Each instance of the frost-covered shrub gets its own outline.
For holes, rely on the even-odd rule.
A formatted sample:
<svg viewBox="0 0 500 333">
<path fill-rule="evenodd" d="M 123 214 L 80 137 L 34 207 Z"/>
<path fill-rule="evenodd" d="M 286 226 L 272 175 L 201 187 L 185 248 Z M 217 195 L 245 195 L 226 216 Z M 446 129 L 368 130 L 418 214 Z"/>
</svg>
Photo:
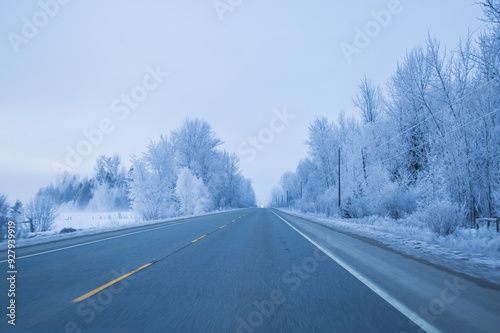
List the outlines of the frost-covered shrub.
<svg viewBox="0 0 500 333">
<path fill-rule="evenodd" d="M 58 215 L 58 210 L 56 205 L 51 197 L 45 194 L 37 194 L 27 205 L 26 210 L 26 214 L 27 218 L 31 220 L 33 228 L 35 232 L 47 231 L 51 229 L 54 221 Z"/>
<path fill-rule="evenodd" d="M 384 189 L 380 195 L 379 200 L 379 204 L 381 211 L 381 215 L 390 217 L 394 219 L 402 218 L 416 211 L 417 207 L 417 196 L 414 190 L 405 188 L 395 183 L 389 183 Z"/>
<path fill-rule="evenodd" d="M 328 187 L 322 195 L 318 196 L 317 202 L 319 206 L 319 210 L 318 212 L 326 214 L 327 217 L 339 214 L 338 201 L 338 192 L 337 188 L 333 187 Z"/>
<path fill-rule="evenodd" d="M 344 205 L 342 205 L 342 216 L 346 218 L 361 218 L 370 215 L 371 209 L 370 209 L 368 201 L 366 197 L 349 197 Z"/>
<path fill-rule="evenodd" d="M 307 201 L 303 203 L 301 203 L 299 204 L 300 210 L 301 212 L 306 213 L 318 213 L 318 209 L 317 211 L 318 206 L 317 203 L 311 201 Z"/>
<path fill-rule="evenodd" d="M 429 204 L 423 209 L 419 215 L 419 219 L 433 231 L 441 235 L 448 235 L 453 233 L 459 227 L 465 225 L 465 217 L 457 205 L 447 201 L 438 201 Z"/>
</svg>

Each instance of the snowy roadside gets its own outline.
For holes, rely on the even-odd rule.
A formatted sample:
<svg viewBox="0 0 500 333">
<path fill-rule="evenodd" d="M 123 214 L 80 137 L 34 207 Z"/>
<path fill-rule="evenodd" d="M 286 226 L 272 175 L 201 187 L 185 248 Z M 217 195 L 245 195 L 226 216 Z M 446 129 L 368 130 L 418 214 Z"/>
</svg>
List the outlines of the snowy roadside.
<svg viewBox="0 0 500 333">
<path fill-rule="evenodd" d="M 142 220 L 132 212 L 97 212 L 93 213 L 85 212 L 61 212 L 58 219 L 54 220 L 54 226 L 50 231 L 34 233 L 30 233 L 28 237 L 16 237 L 16 246 L 17 248 L 69 239 L 84 236 L 138 227 L 157 224 L 190 218 L 212 215 L 232 211 L 238 209 L 231 209 L 229 210 L 219 210 L 201 214 L 175 217 L 157 220 L 152 220 L 146 221 Z M 0 241 L 0 251 L 7 250 L 7 240 Z M 77 230 L 73 232 L 60 233 L 63 228 L 72 228 Z"/>
<path fill-rule="evenodd" d="M 377 217 L 345 220 L 338 218 L 327 218 L 323 215 L 307 214 L 287 209 L 277 209 L 280 211 L 318 223 L 339 231 L 350 233 L 373 239 L 400 253 L 438 265 L 442 266 L 454 271 L 477 278 L 486 280 L 500 286 L 500 236 L 494 228 L 477 230 L 471 229 L 461 229 L 446 237 L 438 235 L 417 225 L 413 226 L 401 224 L 394 220 Z"/>
</svg>

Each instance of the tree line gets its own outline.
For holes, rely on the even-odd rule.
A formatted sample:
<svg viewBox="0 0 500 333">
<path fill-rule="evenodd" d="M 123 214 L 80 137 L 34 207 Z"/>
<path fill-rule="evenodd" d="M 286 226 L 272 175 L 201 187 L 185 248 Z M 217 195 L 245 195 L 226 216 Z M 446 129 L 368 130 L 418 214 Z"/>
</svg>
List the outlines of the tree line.
<svg viewBox="0 0 500 333">
<path fill-rule="evenodd" d="M 184 215 L 196 214 L 221 209 L 251 207 L 256 205 L 256 199 L 251 181 L 243 176 L 239 167 L 239 160 L 236 154 L 220 149 L 221 141 L 206 121 L 198 119 L 191 120 L 186 119 L 181 126 L 170 133 L 150 142 L 145 152 L 138 156 L 133 156 L 130 169 L 125 167 L 119 155 L 108 156 L 102 155 L 97 158 L 93 175 L 88 178 L 66 172 L 59 174 L 55 182 L 39 190 L 34 197 L 25 205 L 19 200 L 10 206 L 5 195 L 0 195 L 0 233 L 4 224 L 9 220 L 21 221 L 25 219 L 33 220 L 32 231 L 45 231 L 50 229 L 52 222 L 57 216 L 57 209 L 96 211 L 126 211 L 132 209 L 144 219 L 152 220 Z"/>
<path fill-rule="evenodd" d="M 335 123 L 324 117 L 319 117 L 309 126 L 308 156 L 301 160 L 294 171 L 284 173 L 271 195 L 271 205 L 294 207 L 303 211 L 357 217 L 372 215 L 390 216 L 397 219 L 416 212 L 447 211 L 457 225 L 478 216 L 500 216 L 500 0 L 487 0 L 479 4 L 484 10 L 484 29 L 475 40 L 471 34 L 459 41 L 455 50 L 444 50 L 436 39 L 429 36 L 426 43 L 409 50 L 384 87 L 365 77 L 360 81 L 358 94 L 353 98 L 353 105 L 361 114 L 361 121 L 342 113 Z M 442 231 L 447 233 L 452 231 L 452 227 Z"/>
</svg>

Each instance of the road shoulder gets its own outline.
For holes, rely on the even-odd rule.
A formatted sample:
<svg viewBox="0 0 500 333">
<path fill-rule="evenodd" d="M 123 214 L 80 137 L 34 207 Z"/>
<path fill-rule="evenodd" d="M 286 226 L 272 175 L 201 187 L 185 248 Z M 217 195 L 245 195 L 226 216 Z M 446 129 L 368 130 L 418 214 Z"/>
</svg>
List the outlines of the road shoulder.
<svg viewBox="0 0 500 333">
<path fill-rule="evenodd" d="M 496 285 L 457 273 L 452 270 L 444 270 L 437 265 L 431 265 L 421 258 L 419 260 L 407 255 L 403 255 L 379 242 L 347 234 L 284 212 L 276 212 L 306 235 L 326 248 L 344 261 L 349 263 L 354 269 L 416 313 L 425 318 L 432 324 L 445 331 L 493 331 L 500 326 L 500 305 L 498 301 L 500 293 Z M 454 287 L 455 294 L 449 293 Z"/>
</svg>

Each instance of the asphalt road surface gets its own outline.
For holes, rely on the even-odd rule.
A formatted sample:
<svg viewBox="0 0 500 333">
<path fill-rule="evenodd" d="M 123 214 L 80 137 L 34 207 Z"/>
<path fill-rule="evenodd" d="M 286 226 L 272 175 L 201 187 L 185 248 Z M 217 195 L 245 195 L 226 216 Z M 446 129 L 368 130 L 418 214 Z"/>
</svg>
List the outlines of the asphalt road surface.
<svg viewBox="0 0 500 333">
<path fill-rule="evenodd" d="M 270 209 L 246 209 L 83 237 L 17 249 L 16 306 L 15 326 L 8 324 L 7 312 L 9 283 L 6 278 L 0 279 L 0 290 L 4 314 L 0 323 L 0 332 L 278 332 L 500 332 L 500 291 L 496 286 L 403 256 L 372 241 L 339 232 L 311 222 Z M 8 277 L 5 251 L 0 253 L 0 269 Z"/>
</svg>

